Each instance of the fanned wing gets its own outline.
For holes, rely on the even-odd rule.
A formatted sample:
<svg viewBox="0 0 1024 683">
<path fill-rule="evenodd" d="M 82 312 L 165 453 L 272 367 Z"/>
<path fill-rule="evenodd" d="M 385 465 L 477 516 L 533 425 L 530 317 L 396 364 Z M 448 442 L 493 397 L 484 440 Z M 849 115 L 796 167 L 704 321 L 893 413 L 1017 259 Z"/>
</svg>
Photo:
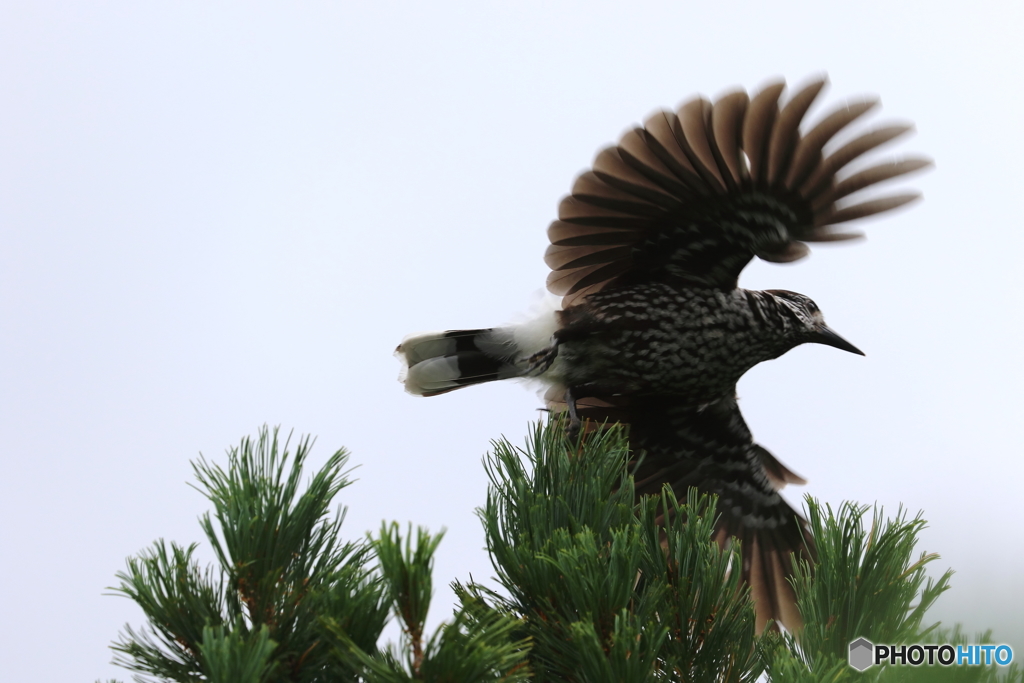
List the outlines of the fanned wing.
<svg viewBox="0 0 1024 683">
<path fill-rule="evenodd" d="M 912 130 L 910 125 L 888 125 L 856 135 L 826 154 L 825 147 L 834 137 L 879 103 L 873 97 L 850 101 L 833 110 L 805 132 L 800 131 L 804 116 L 825 85 L 823 77 L 801 88 L 780 107 L 779 101 L 785 87 L 782 82 L 770 84 L 752 97 L 741 91 L 730 92 L 713 103 L 698 96 L 673 111 L 659 111 L 597 155 L 592 168 L 578 177 L 548 231 L 551 244 L 544 258 L 551 269 L 547 288 L 561 296 L 566 307 L 605 287 L 641 282 L 664 281 L 696 286 L 734 287 L 740 272 L 753 256 L 776 262 L 795 261 L 808 253 L 807 242 L 849 239 L 860 234 L 834 231 L 833 226 L 900 207 L 920 196 L 915 191 L 858 201 L 847 199 L 851 194 L 872 188 L 877 184 L 929 166 L 931 161 L 919 156 L 885 161 L 851 174 L 847 166 L 866 153 Z"/>
<path fill-rule="evenodd" d="M 637 495 L 658 494 L 665 483 L 670 483 L 677 496 L 684 496 L 690 487 L 718 496 L 720 542 L 737 537 L 741 542 L 743 580 L 750 586 L 757 613 L 757 629 L 762 632 L 768 619 L 779 621 L 792 632 L 800 628 L 801 621 L 792 589 L 786 578 L 792 574 L 792 554 L 808 560 L 814 557 L 815 546 L 807 523 L 778 493 L 788 483 L 805 483 L 763 448 L 755 444 L 734 399 L 729 398 L 699 409 L 653 400 L 631 404 L 628 411 L 631 448 L 643 457 L 634 472 Z"/>
</svg>

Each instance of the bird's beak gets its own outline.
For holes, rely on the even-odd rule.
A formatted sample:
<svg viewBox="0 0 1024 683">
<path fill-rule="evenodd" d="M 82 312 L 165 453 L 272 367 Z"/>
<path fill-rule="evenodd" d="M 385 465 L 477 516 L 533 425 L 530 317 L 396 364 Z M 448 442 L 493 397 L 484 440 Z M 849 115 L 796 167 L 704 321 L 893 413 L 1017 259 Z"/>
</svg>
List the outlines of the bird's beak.
<svg viewBox="0 0 1024 683">
<path fill-rule="evenodd" d="M 865 355 L 863 352 L 825 325 L 819 326 L 817 334 L 811 339 L 812 342 L 827 345 L 842 350 L 863 356 Z"/>
</svg>

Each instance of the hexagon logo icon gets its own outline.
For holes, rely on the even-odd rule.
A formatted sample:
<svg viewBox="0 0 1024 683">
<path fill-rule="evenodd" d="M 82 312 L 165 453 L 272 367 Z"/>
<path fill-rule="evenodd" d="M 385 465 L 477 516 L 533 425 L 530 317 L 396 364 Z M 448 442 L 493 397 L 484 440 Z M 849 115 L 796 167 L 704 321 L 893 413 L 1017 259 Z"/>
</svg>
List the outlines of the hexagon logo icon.
<svg viewBox="0 0 1024 683">
<path fill-rule="evenodd" d="M 873 653 L 874 647 L 871 642 L 862 637 L 850 643 L 848 662 L 851 667 L 861 672 L 873 665 Z"/>
</svg>

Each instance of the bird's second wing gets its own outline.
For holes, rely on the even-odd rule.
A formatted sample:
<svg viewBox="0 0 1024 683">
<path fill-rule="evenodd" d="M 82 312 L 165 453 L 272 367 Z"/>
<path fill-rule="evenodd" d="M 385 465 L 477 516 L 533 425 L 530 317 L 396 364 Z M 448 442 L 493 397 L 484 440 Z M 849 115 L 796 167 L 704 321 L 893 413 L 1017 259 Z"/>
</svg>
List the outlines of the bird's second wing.
<svg viewBox="0 0 1024 683">
<path fill-rule="evenodd" d="M 779 490 L 788 483 L 805 483 L 763 448 L 755 444 L 734 399 L 728 398 L 699 409 L 654 399 L 631 403 L 628 410 L 631 449 L 643 456 L 634 472 L 637 495 L 659 494 L 664 483 L 670 484 L 677 496 L 684 496 L 689 488 L 718 495 L 718 530 L 720 543 L 734 537 L 741 541 L 743 579 L 750 586 L 756 609 L 758 631 L 762 630 L 768 619 L 780 621 L 792 632 L 800 628 L 801 621 L 792 589 L 787 579 L 792 573 L 792 556 L 810 560 L 815 556 L 815 546 L 806 521 L 779 495 Z"/>
<path fill-rule="evenodd" d="M 780 107 L 784 83 L 771 83 L 751 98 L 743 91 L 730 92 L 713 103 L 700 97 L 688 100 L 675 111 L 659 111 L 597 155 L 592 168 L 577 178 L 570 194 L 560 202 L 558 219 L 549 228 L 550 245 L 544 258 L 549 266 L 548 289 L 562 296 L 566 307 L 607 286 L 658 281 L 697 286 L 734 288 L 740 271 L 753 256 L 780 262 L 798 260 L 808 252 L 805 242 L 840 240 L 859 235 L 834 231 L 831 226 L 896 208 L 919 197 L 915 191 L 851 202 L 847 197 L 883 181 L 926 167 L 931 162 L 919 157 L 889 160 L 852 173 L 843 170 L 861 155 L 911 130 L 911 125 L 890 125 L 869 130 L 824 153 L 826 145 L 848 125 L 878 104 L 874 97 L 850 101 L 833 110 L 805 132 L 799 131 L 803 117 L 826 83 L 822 77 L 799 90 Z"/>
</svg>

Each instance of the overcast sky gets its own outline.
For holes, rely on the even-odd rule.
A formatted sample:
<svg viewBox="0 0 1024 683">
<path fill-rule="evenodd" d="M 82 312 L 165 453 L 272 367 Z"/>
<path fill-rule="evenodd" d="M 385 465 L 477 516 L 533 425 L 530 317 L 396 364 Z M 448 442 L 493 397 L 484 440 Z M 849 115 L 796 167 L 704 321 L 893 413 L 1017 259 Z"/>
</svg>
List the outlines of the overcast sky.
<svg viewBox="0 0 1024 683">
<path fill-rule="evenodd" d="M 787 490 L 794 502 L 806 491 L 834 505 L 844 500 L 924 511 L 930 524 L 920 548 L 943 555 L 933 568 L 958 572 L 932 616 L 973 629 L 989 628 L 1024 654 L 1021 399 L 1022 106 L 1024 6 L 1017 2 L 731 2 L 356 3 L 0 2 L 0 370 L 0 667 L 6 680 L 67 681 L 130 676 L 111 665 L 108 646 L 124 623 L 142 624 L 141 612 L 129 600 L 103 595 L 128 558 L 161 537 L 185 544 L 201 539 L 196 519 L 209 505 L 188 483 L 198 453 L 222 463 L 224 450 L 265 423 L 318 436 L 314 464 L 344 445 L 360 480 L 340 497 L 350 509 L 345 528 L 355 538 L 391 519 L 448 529 L 436 566 L 433 624 L 450 613 L 449 580 L 492 576 L 474 509 L 485 501 L 486 481 L 480 460 L 494 437 L 522 441 L 540 403 L 532 389 L 505 382 L 423 400 L 403 393 L 392 349 L 411 331 L 499 325 L 530 309 L 543 291 L 545 232 L 561 197 L 599 149 L 656 108 L 782 75 L 794 83 L 826 70 L 833 82 L 823 104 L 866 92 L 881 95 L 884 118 L 915 121 L 919 133 L 899 148 L 933 156 L 937 169 L 910 182 L 927 196 L 914 208 L 865 224 L 866 242 L 816 249 L 797 266 L 755 264 L 743 274 L 744 287 L 793 289 L 815 298 L 832 327 L 868 353 L 864 358 L 810 345 L 752 370 L 739 385 L 743 410 L 758 440 L 811 484 Z"/>
</svg>

